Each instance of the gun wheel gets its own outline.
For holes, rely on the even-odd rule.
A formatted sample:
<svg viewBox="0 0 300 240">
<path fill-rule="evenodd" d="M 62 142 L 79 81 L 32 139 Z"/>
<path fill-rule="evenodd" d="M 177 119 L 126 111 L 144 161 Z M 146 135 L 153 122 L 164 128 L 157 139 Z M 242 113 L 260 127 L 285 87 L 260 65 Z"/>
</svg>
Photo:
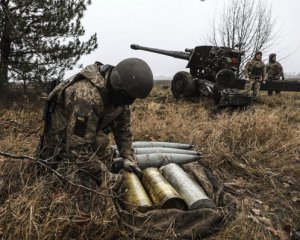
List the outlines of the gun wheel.
<svg viewBox="0 0 300 240">
<path fill-rule="evenodd" d="M 183 71 L 176 73 L 173 78 L 171 85 L 171 90 L 174 98 L 177 99 L 181 99 L 190 97 L 194 92 L 195 87 L 194 86 L 193 78 L 191 74 L 187 72 Z"/>
<path fill-rule="evenodd" d="M 223 69 L 218 72 L 216 76 L 216 80 L 215 81 L 218 86 L 218 87 L 225 88 L 234 88 L 235 83 L 236 79 L 234 72 L 228 69 Z"/>
</svg>

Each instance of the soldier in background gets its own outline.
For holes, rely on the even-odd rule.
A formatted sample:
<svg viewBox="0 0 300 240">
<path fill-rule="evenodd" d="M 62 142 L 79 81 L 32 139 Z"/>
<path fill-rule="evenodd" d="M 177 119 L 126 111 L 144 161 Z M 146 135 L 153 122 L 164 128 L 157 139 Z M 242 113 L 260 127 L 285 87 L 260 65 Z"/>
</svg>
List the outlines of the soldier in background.
<svg viewBox="0 0 300 240">
<path fill-rule="evenodd" d="M 284 80 L 284 76 L 283 69 L 281 65 L 277 60 L 276 62 L 276 55 L 277 54 L 273 53 L 269 55 L 269 61 L 267 65 L 266 64 L 266 69 L 268 80 L 268 81 L 277 80 Z M 269 89 L 268 94 L 270 97 L 273 93 L 273 91 L 271 90 L 270 91 Z M 279 91 L 275 91 L 276 94 L 278 94 L 281 92 Z"/>
<path fill-rule="evenodd" d="M 259 92 L 261 84 L 261 83 L 265 83 L 266 77 L 266 70 L 265 65 L 261 59 L 262 57 L 262 52 L 258 51 L 257 53 L 256 51 L 254 58 L 248 62 L 247 63 L 245 67 L 244 72 L 246 80 L 245 88 L 245 92 L 249 95 L 253 87 L 253 98 L 255 99 L 259 96 Z"/>
<path fill-rule="evenodd" d="M 95 187 L 95 182 L 91 185 L 82 180 L 82 176 L 89 178 L 88 183 L 92 180 L 99 181 L 103 178 L 114 181 L 115 176 L 109 172 L 107 168 L 111 163 L 106 161 L 112 159 L 110 147 L 108 149 L 109 141 L 108 134 L 112 132 L 120 154 L 124 159 L 124 169 L 128 171 L 141 172 L 136 163 L 132 143 L 132 136 L 129 105 L 133 103 L 136 98 L 146 98 L 152 89 L 154 81 L 151 69 L 143 60 L 135 58 L 129 58 L 122 61 L 114 67 L 110 65 L 104 65 L 98 62 L 88 66 L 79 73 L 70 81 L 61 83 L 55 87 L 48 97 L 48 101 L 54 103 L 54 109 L 49 120 L 47 120 L 47 130 L 44 134 L 43 146 L 40 150 L 40 158 L 56 164 L 56 169 L 62 170 L 64 174 L 76 173 L 73 180 L 90 187 Z"/>
</svg>

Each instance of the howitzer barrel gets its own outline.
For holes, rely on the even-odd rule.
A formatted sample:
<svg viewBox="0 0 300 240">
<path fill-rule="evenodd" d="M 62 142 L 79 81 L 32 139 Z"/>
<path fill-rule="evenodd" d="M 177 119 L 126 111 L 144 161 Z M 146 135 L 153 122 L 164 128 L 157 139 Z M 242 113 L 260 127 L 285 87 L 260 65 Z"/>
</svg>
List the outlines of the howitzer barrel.
<svg viewBox="0 0 300 240">
<path fill-rule="evenodd" d="M 187 60 L 189 60 L 191 55 L 192 54 L 188 52 L 174 51 L 165 50 L 153 48 L 145 47 L 135 44 L 131 44 L 131 49 L 138 50 L 142 50 L 156 53 L 169 56 L 176 58 Z"/>
<path fill-rule="evenodd" d="M 194 49 L 187 48 L 186 47 L 185 52 L 192 53 L 194 52 Z"/>
</svg>

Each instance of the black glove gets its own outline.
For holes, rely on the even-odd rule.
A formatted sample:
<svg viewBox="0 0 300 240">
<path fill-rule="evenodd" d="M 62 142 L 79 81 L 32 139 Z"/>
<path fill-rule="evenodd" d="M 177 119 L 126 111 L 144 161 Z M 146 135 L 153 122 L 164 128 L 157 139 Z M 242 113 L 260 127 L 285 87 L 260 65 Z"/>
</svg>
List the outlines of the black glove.
<svg viewBox="0 0 300 240">
<path fill-rule="evenodd" d="M 283 81 L 285 79 L 283 75 L 282 78 Z"/>
</svg>

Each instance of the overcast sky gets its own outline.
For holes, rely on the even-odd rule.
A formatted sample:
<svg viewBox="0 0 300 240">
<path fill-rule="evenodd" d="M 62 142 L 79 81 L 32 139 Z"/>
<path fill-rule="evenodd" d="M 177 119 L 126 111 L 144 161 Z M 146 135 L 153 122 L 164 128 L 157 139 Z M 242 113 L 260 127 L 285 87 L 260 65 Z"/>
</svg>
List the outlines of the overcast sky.
<svg viewBox="0 0 300 240">
<path fill-rule="evenodd" d="M 97 32 L 99 48 L 90 54 L 81 58 L 80 63 L 87 65 L 97 61 L 110 64 L 115 65 L 122 60 L 129 57 L 136 57 L 144 59 L 151 67 L 155 77 L 165 76 L 171 78 L 178 70 L 186 70 L 187 61 L 143 51 L 130 50 L 130 44 L 134 43 L 145 46 L 170 50 L 184 51 L 185 48 L 192 48 L 198 45 L 206 45 L 205 36 L 209 29 L 212 19 L 221 12 L 224 4 L 232 0 L 127 0 L 93 0 L 87 11 L 83 20 L 83 24 L 86 30 L 86 37 Z M 273 15 L 276 20 L 275 31 L 278 31 L 280 35 L 276 45 L 268 52 L 263 52 L 265 61 L 271 51 L 277 53 L 277 59 L 286 58 L 281 61 L 284 68 L 285 72 L 300 72 L 300 0 L 261 0 L 272 4 L 272 11 Z M 71 71 L 67 72 L 66 77 L 78 72 L 78 68 Z"/>
</svg>

